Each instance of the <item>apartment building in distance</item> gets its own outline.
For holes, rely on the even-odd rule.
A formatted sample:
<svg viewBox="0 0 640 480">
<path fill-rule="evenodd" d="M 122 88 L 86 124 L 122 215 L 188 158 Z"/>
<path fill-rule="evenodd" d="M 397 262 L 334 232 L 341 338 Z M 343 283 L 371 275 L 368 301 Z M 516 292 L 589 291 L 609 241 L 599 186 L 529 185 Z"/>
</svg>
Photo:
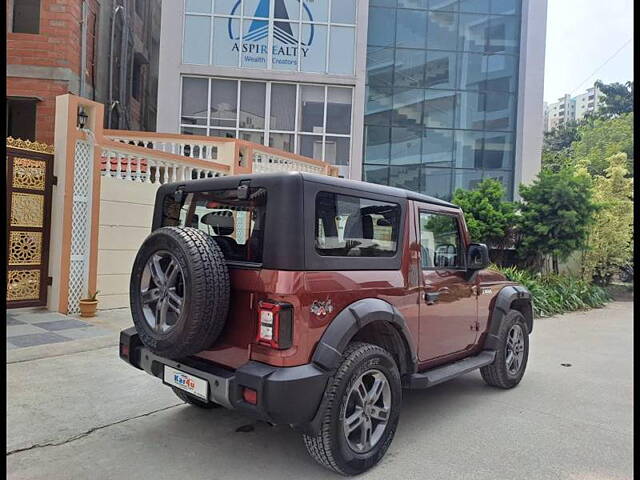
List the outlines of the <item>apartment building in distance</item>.
<svg viewBox="0 0 640 480">
<path fill-rule="evenodd" d="M 550 104 L 544 102 L 544 131 L 546 132 L 562 126 L 570 122 L 576 122 L 581 120 L 589 113 L 597 111 L 602 94 L 598 88 L 594 85 L 584 93 L 573 97 L 567 94 L 559 98 L 557 102 Z"/>
<path fill-rule="evenodd" d="M 144 130 L 155 130 L 157 95 L 161 0 L 8 0 L 6 4 L 7 22 L 7 43 L 6 136 L 53 144 L 55 97 L 69 92 L 106 104 L 105 123 L 108 128 Z"/>
</svg>

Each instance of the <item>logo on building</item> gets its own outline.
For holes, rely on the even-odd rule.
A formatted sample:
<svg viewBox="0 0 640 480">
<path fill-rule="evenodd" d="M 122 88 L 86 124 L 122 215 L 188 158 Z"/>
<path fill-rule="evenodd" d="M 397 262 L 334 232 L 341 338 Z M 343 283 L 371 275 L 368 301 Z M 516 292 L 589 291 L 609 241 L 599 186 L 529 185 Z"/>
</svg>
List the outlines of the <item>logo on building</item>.
<svg viewBox="0 0 640 480">
<path fill-rule="evenodd" d="M 228 22 L 228 35 L 233 42 L 232 51 L 243 53 L 243 64 L 250 63 L 266 63 L 269 50 L 268 44 L 270 27 L 269 23 L 271 0 L 260 0 L 249 26 L 248 30 L 241 35 L 238 21 L 230 18 Z M 290 16 L 285 4 L 285 0 L 274 0 L 273 42 L 271 51 L 273 64 L 287 64 L 297 66 L 298 56 L 306 57 L 313 42 L 315 26 L 311 23 L 304 25 L 309 28 L 304 38 L 299 38 L 292 29 L 292 25 L 298 27 L 298 23 L 291 24 L 289 20 Z M 313 22 L 313 17 L 307 5 L 303 3 L 302 8 L 303 21 Z M 242 1 L 238 0 L 231 10 L 230 15 L 237 15 Z"/>
</svg>

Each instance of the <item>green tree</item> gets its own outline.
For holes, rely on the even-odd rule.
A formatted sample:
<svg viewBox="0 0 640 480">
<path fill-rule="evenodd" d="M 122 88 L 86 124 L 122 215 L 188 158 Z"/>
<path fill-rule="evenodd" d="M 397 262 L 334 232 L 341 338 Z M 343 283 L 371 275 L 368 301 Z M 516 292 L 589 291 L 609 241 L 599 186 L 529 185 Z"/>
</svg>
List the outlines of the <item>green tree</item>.
<svg viewBox="0 0 640 480">
<path fill-rule="evenodd" d="M 516 216 L 514 203 L 504 201 L 505 189 L 501 182 L 490 178 L 481 182 L 476 189 L 471 191 L 460 189 L 455 190 L 452 202 L 457 205 L 463 210 L 472 241 L 486 243 L 489 247 L 503 249 L 510 243 L 510 239 L 515 223 Z"/>
<path fill-rule="evenodd" d="M 588 237 L 582 257 L 582 273 L 585 280 L 595 279 L 598 283 L 607 284 L 615 272 L 632 257 L 633 217 L 633 179 L 628 177 L 626 153 L 619 153 L 608 158 L 604 176 L 596 176 L 593 180 L 594 199 L 600 206 L 588 231 Z"/>
<path fill-rule="evenodd" d="M 617 83 L 605 84 L 599 80 L 594 83 L 598 89 L 602 92 L 603 96 L 601 100 L 597 115 L 602 117 L 609 118 L 628 113 L 633 112 L 633 82 L 629 81 L 623 84 L 616 82 Z"/>
<path fill-rule="evenodd" d="M 546 255 L 551 255 L 553 259 L 553 269 L 558 274 L 558 260 L 564 260 L 573 252 L 582 248 L 586 239 L 588 230 L 597 207 L 592 199 L 590 175 L 576 173 L 573 168 L 565 168 L 556 173 L 546 170 L 541 171 L 536 180 L 530 185 L 520 185 L 520 194 L 524 202 L 520 204 L 520 214 L 517 221 L 518 229 L 517 254 L 525 267 L 540 271 Z"/>
<path fill-rule="evenodd" d="M 546 151 L 559 152 L 568 149 L 572 143 L 579 140 L 579 131 L 578 129 L 579 123 L 575 122 L 568 122 L 564 125 L 554 128 L 548 132 L 544 132 L 543 143 L 543 150 Z"/>
<path fill-rule="evenodd" d="M 627 169 L 632 175 L 634 154 L 633 137 L 633 113 L 628 113 L 609 119 L 597 118 L 578 127 L 578 132 L 580 139 L 572 144 L 571 151 L 572 163 L 577 166 L 586 166 L 591 175 L 604 175 L 608 166 L 607 159 L 618 153 L 625 153 L 627 157 Z"/>
</svg>

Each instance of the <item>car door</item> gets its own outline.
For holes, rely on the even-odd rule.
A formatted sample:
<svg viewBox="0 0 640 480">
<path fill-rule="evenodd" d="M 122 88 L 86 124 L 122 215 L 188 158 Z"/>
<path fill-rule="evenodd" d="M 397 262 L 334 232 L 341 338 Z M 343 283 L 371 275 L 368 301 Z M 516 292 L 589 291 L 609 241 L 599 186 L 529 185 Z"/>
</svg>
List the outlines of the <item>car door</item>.
<svg viewBox="0 0 640 480">
<path fill-rule="evenodd" d="M 477 304 L 476 287 L 466 279 L 464 242 L 459 218 L 455 210 L 424 206 L 418 206 L 418 237 L 420 244 L 420 257 L 422 282 L 420 299 L 419 358 L 421 362 L 427 361 L 464 351 L 472 347 L 476 338 Z"/>
</svg>

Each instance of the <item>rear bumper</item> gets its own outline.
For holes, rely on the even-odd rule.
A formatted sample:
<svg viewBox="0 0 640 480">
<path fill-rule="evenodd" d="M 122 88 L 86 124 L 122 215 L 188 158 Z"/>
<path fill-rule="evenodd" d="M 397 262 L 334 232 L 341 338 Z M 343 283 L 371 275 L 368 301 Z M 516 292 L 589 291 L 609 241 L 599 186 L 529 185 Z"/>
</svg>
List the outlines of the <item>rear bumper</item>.
<svg viewBox="0 0 640 480">
<path fill-rule="evenodd" d="M 157 356 L 142 344 L 134 328 L 130 328 L 120 333 L 120 357 L 128 363 L 162 380 L 166 365 L 207 380 L 209 388 L 209 397 L 212 401 L 228 408 L 237 410 L 259 419 L 275 424 L 288 424 L 306 431 L 310 431 L 312 421 L 316 418 L 326 386 L 329 374 L 312 364 L 308 364 L 295 367 L 276 367 L 251 360 L 234 371 L 196 358 L 188 358 L 180 360 L 172 360 Z M 257 404 L 253 405 L 244 401 L 242 392 L 245 387 L 257 391 Z"/>
</svg>

